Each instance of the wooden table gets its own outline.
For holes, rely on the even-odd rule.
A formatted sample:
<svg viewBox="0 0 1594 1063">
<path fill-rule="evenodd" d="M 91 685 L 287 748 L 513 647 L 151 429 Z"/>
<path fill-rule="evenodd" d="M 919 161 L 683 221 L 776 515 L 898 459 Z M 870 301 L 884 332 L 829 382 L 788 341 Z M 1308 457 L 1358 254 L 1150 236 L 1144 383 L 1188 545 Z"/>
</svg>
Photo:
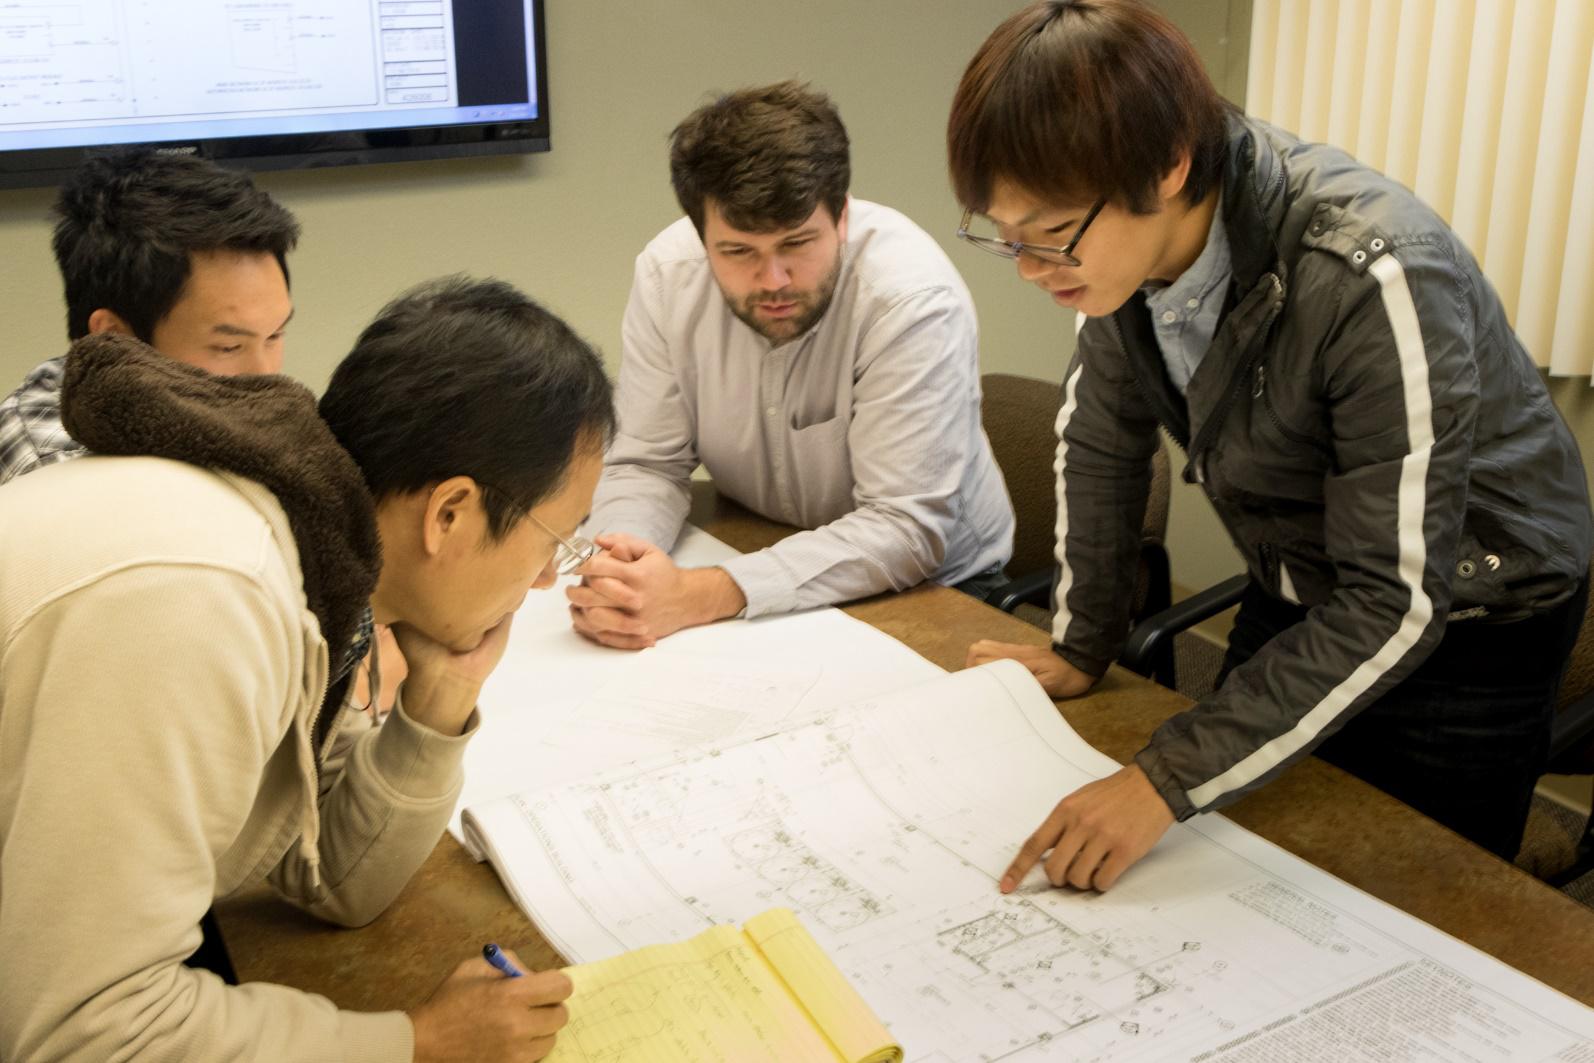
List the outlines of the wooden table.
<svg viewBox="0 0 1594 1063">
<path fill-rule="evenodd" d="M 1315 758 L 1307 758 L 1265 787 L 1224 810 L 1230 819 L 1363 890 L 1477 947 L 1588 1005 L 1594 1005 L 1594 912 L 1356 779 Z M 562 962 L 510 900 L 488 865 L 475 863 L 447 833 L 393 906 L 372 925 L 355 931 L 327 927 L 258 889 L 218 904 L 218 915 L 241 980 L 278 982 L 322 994 L 344 1007 L 370 1011 L 407 1007 L 424 998 L 454 967 L 491 939 L 510 946 L 536 968 Z M 968 644 L 981 636 L 1044 646 L 1045 633 L 948 588 L 929 586 L 852 604 L 844 611 L 890 634 L 944 669 L 962 668 Z M 1089 697 L 1057 704 L 1081 736 L 1120 762 L 1130 759 L 1160 722 L 1189 705 L 1188 699 L 1115 667 Z M 691 521 L 743 552 L 761 548 L 791 532 L 714 496 L 708 485 L 697 485 Z M 1016 838 L 1034 825 L 1014 824 Z"/>
</svg>

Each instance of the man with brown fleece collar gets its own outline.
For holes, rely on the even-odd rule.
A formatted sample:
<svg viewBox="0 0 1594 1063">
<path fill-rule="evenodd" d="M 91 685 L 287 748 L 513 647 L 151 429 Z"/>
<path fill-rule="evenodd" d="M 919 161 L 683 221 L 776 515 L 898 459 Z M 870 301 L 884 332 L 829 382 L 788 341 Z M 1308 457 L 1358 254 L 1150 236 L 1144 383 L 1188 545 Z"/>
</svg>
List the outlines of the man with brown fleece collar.
<svg viewBox="0 0 1594 1063">
<path fill-rule="evenodd" d="M 291 902 L 331 922 L 359 926 L 379 916 L 434 846 L 458 796 L 462 747 L 476 728 L 476 693 L 504 651 L 511 616 L 530 587 L 545 588 L 574 560 L 568 539 L 587 512 L 613 422 L 610 388 L 595 353 L 553 316 L 504 284 L 451 280 L 422 287 L 384 309 L 337 371 L 318 411 L 311 393 L 283 377 L 216 377 L 160 356 L 130 337 L 87 337 L 67 361 L 62 410 L 69 431 L 95 455 L 45 469 L 0 488 L 0 955 L 0 1059 L 539 1059 L 551 1049 L 570 983 L 558 972 L 504 980 L 479 959 L 463 963 L 426 1003 L 406 1012 L 354 1013 L 281 985 L 226 986 L 216 975 L 182 965 L 199 940 L 199 919 L 214 899 L 266 878 Z M 350 740 L 346 680 L 328 689 L 328 662 L 345 652 L 365 605 L 395 630 L 411 668 L 389 721 Z"/>
</svg>

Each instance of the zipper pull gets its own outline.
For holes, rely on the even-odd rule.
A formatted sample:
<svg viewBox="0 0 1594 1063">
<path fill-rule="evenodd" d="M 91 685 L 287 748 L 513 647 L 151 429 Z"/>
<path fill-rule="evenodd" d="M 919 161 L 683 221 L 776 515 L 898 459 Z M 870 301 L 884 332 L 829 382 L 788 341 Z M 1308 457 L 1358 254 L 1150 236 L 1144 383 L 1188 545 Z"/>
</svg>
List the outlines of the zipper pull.
<svg viewBox="0 0 1594 1063">
<path fill-rule="evenodd" d="M 1276 560 L 1274 546 L 1270 543 L 1258 543 L 1258 552 L 1263 578 L 1264 586 L 1271 594 L 1274 588 L 1276 569 Z"/>
<path fill-rule="evenodd" d="M 1257 364 L 1255 371 L 1255 381 L 1252 392 L 1252 398 L 1259 398 L 1263 395 L 1265 384 L 1265 366 L 1261 364 Z"/>
</svg>

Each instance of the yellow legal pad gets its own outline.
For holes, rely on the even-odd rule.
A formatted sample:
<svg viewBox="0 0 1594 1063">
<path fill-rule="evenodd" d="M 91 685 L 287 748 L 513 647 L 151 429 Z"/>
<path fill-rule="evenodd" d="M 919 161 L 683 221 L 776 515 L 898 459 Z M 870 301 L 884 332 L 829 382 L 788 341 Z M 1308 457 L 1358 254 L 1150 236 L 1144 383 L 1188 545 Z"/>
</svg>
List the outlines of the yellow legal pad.
<svg viewBox="0 0 1594 1063">
<path fill-rule="evenodd" d="M 679 1063 L 757 1060 L 898 1063 L 904 1054 L 875 1014 L 789 909 L 772 909 L 749 920 L 742 929 L 722 924 L 681 943 L 645 947 L 611 959 L 568 968 L 575 989 L 568 1002 L 570 1019 L 548 1060 L 554 1063 L 626 1061 Z"/>
</svg>

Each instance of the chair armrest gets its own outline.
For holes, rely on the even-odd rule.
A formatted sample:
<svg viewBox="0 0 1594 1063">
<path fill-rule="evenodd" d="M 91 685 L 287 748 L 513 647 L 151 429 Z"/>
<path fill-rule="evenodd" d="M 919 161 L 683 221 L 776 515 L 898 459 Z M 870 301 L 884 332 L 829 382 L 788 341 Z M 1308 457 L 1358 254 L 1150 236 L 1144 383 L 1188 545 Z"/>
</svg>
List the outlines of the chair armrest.
<svg viewBox="0 0 1594 1063">
<path fill-rule="evenodd" d="M 1159 658 L 1166 650 L 1174 636 L 1238 603 L 1249 583 L 1249 575 L 1241 574 L 1206 589 L 1144 620 L 1131 631 L 1118 663 L 1142 675 L 1149 675 Z"/>
<path fill-rule="evenodd" d="M 1041 570 L 1007 582 L 988 592 L 985 598 L 985 602 L 1011 615 L 1021 603 L 1044 607 L 1048 605 L 1051 597 L 1054 574 L 1052 570 Z"/>
</svg>

